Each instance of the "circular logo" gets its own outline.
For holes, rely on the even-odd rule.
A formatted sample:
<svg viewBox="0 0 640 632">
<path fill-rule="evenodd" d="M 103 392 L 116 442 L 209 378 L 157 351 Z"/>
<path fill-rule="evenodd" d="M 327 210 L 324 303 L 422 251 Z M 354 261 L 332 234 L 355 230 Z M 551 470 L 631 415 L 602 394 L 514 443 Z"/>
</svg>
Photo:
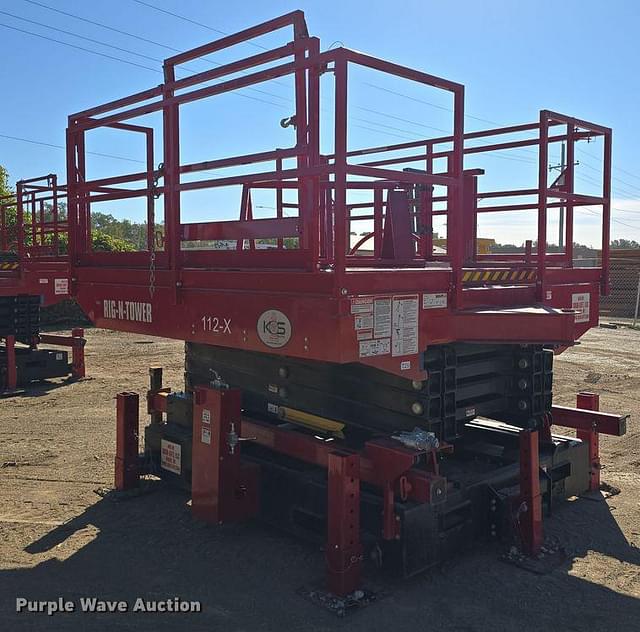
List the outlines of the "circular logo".
<svg viewBox="0 0 640 632">
<path fill-rule="evenodd" d="M 280 348 L 286 345 L 291 337 L 292 329 L 291 324 L 287 316 L 279 310 L 271 309 L 262 313 L 257 322 L 257 332 L 260 339 L 266 346 L 273 348 Z"/>
</svg>

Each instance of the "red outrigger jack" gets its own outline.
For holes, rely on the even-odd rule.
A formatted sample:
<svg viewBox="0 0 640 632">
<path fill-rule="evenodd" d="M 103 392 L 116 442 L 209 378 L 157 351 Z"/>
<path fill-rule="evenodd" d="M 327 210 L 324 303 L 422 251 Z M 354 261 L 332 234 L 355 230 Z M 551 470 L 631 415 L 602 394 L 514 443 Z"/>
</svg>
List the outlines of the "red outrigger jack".
<svg viewBox="0 0 640 632">
<path fill-rule="evenodd" d="M 198 388 L 193 395 L 193 423 L 191 471 L 192 514 L 199 519 L 215 525 L 254 517 L 260 515 L 260 476 L 265 473 L 254 462 L 241 460 L 240 442 L 250 442 L 270 451 L 327 470 L 327 529 L 326 542 L 327 586 L 332 594 L 345 597 L 360 588 L 363 553 L 360 530 L 361 485 L 377 489 L 381 495 L 381 540 L 394 544 L 404 536 L 406 516 L 397 514 L 398 503 L 413 502 L 418 506 L 436 505 L 446 497 L 448 481 L 441 475 L 437 456 L 439 450 L 449 452 L 451 445 L 428 450 L 403 446 L 386 438 L 372 439 L 357 451 L 314 436 L 243 416 L 240 405 L 240 390 L 218 385 Z M 541 474 L 538 431 L 521 430 L 519 434 L 520 452 L 519 493 L 515 498 L 523 550 L 530 556 L 537 556 L 543 544 Z M 599 433 L 620 436 L 626 432 L 626 417 L 598 412 L 597 395 L 580 392 L 577 403 L 585 408 L 553 407 L 553 419 L 559 425 L 576 428 L 580 437 L 589 432 L 588 490 L 597 491 L 599 487 L 599 459 L 596 447 Z M 139 476 L 149 472 L 145 457 L 138 455 L 138 394 L 121 392 L 118 396 L 117 439 L 115 470 L 116 489 L 124 491 L 137 487 Z M 152 424 L 161 425 L 164 414 L 171 423 L 172 390 L 162 387 L 161 369 L 151 369 L 152 383 L 147 398 Z M 170 452 L 170 457 L 161 456 L 160 463 L 170 462 L 166 469 L 180 473 L 181 451 L 177 444 L 164 440 L 162 449 Z M 558 435 L 548 441 L 556 449 L 563 444 Z"/>
</svg>

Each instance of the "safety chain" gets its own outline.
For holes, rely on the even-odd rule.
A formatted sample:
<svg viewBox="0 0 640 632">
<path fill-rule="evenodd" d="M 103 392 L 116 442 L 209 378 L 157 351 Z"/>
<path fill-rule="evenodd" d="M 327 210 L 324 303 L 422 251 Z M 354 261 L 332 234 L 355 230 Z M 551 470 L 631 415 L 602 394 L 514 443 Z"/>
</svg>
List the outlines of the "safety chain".
<svg viewBox="0 0 640 632">
<path fill-rule="evenodd" d="M 153 228 L 153 236 L 149 245 L 150 251 L 149 274 L 149 293 L 152 300 L 155 292 L 156 270 L 156 248 L 155 225 L 155 207 L 153 204 L 152 209 L 151 218 L 152 226 L 148 226 L 148 233 Z M 160 163 L 154 177 L 152 188 L 153 200 L 160 198 L 160 193 L 157 192 L 159 180 L 163 176 L 164 164 Z"/>
<path fill-rule="evenodd" d="M 156 258 L 155 247 L 155 243 L 152 243 L 151 248 L 150 256 L 149 275 L 149 291 L 150 297 L 152 300 L 155 292 L 155 273 L 156 269 L 155 262 Z"/>
</svg>

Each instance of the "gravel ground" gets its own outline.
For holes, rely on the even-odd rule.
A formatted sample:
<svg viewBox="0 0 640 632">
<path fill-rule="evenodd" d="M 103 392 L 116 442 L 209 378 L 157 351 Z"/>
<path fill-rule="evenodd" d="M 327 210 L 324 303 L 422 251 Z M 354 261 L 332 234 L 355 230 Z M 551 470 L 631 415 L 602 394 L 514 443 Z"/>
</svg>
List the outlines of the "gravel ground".
<svg viewBox="0 0 640 632">
<path fill-rule="evenodd" d="M 300 586 L 323 577 L 323 553 L 314 547 L 254 524 L 214 528 L 200 525 L 191 520 L 184 495 L 155 485 L 149 493 L 117 503 L 96 493 L 112 485 L 115 432 L 115 393 L 124 390 L 146 391 L 150 364 L 165 366 L 165 382 L 176 387 L 182 383 L 183 345 L 179 342 L 99 330 L 87 330 L 87 362 L 89 379 L 77 383 L 40 385 L 24 395 L 0 399 L 0 482 L 0 630 L 222 630 L 229 632 L 256 630 L 310 631 L 339 630 L 442 630 L 447 631 L 640 630 L 640 429 L 640 331 L 597 329 L 587 334 L 579 345 L 556 358 L 556 403 L 572 404 L 579 389 L 601 393 L 601 409 L 633 415 L 626 437 L 601 437 L 603 480 L 621 489 L 621 494 L 600 502 L 581 500 L 564 504 L 546 524 L 546 533 L 558 536 L 571 554 L 565 565 L 545 575 L 535 575 L 499 561 L 500 548 L 486 545 L 416 579 L 390 584 L 377 579 L 385 598 L 341 620 L 302 599 L 296 592 Z M 183 598 L 202 602 L 203 612 L 196 614 L 169 613 L 55 614 L 16 613 L 16 598 L 79 600 L 83 595 L 115 600 Z"/>
</svg>

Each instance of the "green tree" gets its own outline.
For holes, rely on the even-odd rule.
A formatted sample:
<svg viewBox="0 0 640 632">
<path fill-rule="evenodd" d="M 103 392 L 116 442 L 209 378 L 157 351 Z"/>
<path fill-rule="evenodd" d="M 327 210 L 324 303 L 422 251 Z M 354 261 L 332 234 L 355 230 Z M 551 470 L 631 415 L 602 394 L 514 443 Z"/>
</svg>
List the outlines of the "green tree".
<svg viewBox="0 0 640 632">
<path fill-rule="evenodd" d="M 0 196 L 9 195 L 13 193 L 9 185 L 8 178 L 9 178 L 7 170 L 0 164 Z"/>
<path fill-rule="evenodd" d="M 142 232 L 146 238 L 146 225 L 136 224 L 128 220 L 118 220 L 111 215 L 97 212 L 92 214 L 93 225 L 92 234 L 93 251 L 112 252 L 129 252 L 134 250 L 138 240 L 134 241 L 131 237 Z M 16 232 L 16 210 L 15 205 L 5 207 L 5 225 L 7 230 L 9 243 L 14 241 Z M 0 165 L 0 197 L 13 195 L 9 182 L 8 171 Z M 68 241 L 66 233 L 60 233 L 59 238 L 59 248 L 60 254 L 66 253 Z M 60 202 L 58 208 L 58 217 L 60 221 L 65 221 L 67 216 L 65 202 Z M 51 221 L 53 217 L 51 206 L 46 205 L 44 221 Z M 26 245 L 30 244 L 30 231 L 25 221 L 25 239 Z M 50 236 L 47 241 L 52 242 Z"/>
<path fill-rule="evenodd" d="M 4 233 L 1 237 L 0 242 L 0 249 L 9 248 L 16 238 L 16 210 L 15 205 L 10 204 L 13 193 L 9 185 L 9 177 L 6 169 L 0 165 L 0 198 L 4 198 L 5 205 L 0 210 L 2 216 L 0 219 L 3 226 L 4 224 Z"/>
<path fill-rule="evenodd" d="M 640 243 L 634 240 L 622 239 L 616 239 L 611 242 L 611 248 L 616 249 L 640 249 Z"/>
</svg>

